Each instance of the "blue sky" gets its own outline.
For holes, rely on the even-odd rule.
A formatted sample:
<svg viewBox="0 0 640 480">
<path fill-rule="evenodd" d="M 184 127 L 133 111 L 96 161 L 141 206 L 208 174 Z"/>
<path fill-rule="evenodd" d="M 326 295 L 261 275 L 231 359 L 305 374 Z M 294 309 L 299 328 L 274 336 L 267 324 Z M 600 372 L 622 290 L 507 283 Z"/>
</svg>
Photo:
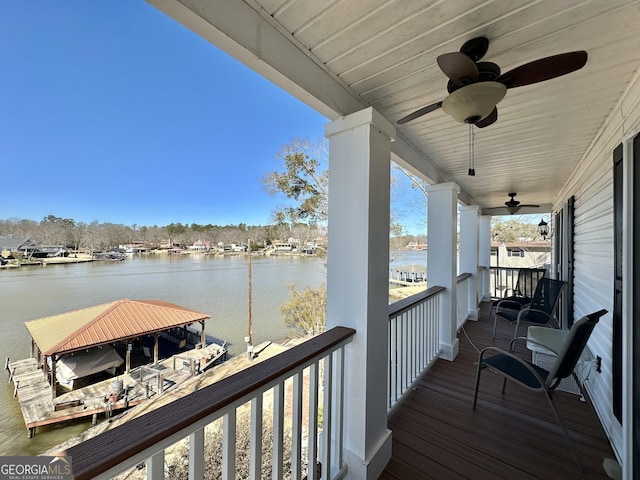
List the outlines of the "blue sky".
<svg viewBox="0 0 640 480">
<path fill-rule="evenodd" d="M 85 0 L 1 2 L 0 9 L 0 176 L 0 218 L 23 218 L 39 220 L 50 214 L 88 223 L 92 221 L 145 225 L 165 225 L 172 222 L 212 224 L 267 224 L 274 208 L 284 200 L 267 196 L 260 181 L 266 172 L 280 168 L 275 153 L 296 137 L 321 139 L 327 119 L 141 0 L 89 1 Z"/>
</svg>

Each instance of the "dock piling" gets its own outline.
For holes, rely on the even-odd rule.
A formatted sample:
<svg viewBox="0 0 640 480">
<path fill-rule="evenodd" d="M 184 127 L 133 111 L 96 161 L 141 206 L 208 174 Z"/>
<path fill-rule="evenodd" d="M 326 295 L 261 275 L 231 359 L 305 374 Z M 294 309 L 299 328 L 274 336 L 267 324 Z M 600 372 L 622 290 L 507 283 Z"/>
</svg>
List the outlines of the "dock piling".
<svg viewBox="0 0 640 480">
<path fill-rule="evenodd" d="M 15 383 L 14 388 L 14 392 L 13 394 L 14 398 L 17 397 L 17 394 L 19 386 L 20 381 L 18 379 Z"/>
<path fill-rule="evenodd" d="M 9 371 L 9 367 L 10 357 L 6 357 L 5 364 L 5 370 Z"/>
</svg>

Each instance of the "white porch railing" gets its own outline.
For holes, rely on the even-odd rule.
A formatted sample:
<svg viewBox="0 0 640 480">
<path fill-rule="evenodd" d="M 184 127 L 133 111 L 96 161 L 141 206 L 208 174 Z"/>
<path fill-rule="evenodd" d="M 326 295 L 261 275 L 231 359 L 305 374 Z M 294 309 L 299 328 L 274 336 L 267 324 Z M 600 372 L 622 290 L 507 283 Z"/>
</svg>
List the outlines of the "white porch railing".
<svg viewBox="0 0 640 480">
<path fill-rule="evenodd" d="M 429 288 L 425 291 L 389 305 L 388 357 L 389 363 L 387 397 L 387 411 L 389 416 L 401 400 L 411 389 L 419 377 L 430 367 L 440 354 L 438 313 L 439 309 L 439 293 L 446 289 L 438 286 Z"/>
<path fill-rule="evenodd" d="M 142 464 L 146 464 L 148 479 L 163 479 L 165 470 L 165 450 L 188 437 L 188 470 L 190 479 L 202 478 L 205 466 L 205 427 L 221 418 L 223 426 L 221 478 L 230 480 L 236 477 L 236 411 L 242 406 L 250 402 L 249 479 L 259 479 L 262 475 L 262 447 L 264 442 L 272 443 L 273 457 L 270 478 L 282 479 L 285 465 L 283 441 L 284 429 L 291 432 L 291 479 L 340 479 L 347 471 L 342 457 L 343 423 L 344 349 L 356 330 L 336 326 L 327 332 L 236 374 L 178 399 L 59 453 L 71 456 L 74 479 L 110 478 Z M 273 391 L 273 431 L 269 438 L 262 438 L 263 398 L 269 390 Z M 322 394 L 322 434 L 318 424 L 320 391 Z M 303 416 L 303 398 L 307 401 L 307 413 Z M 285 411 L 290 412 L 285 421 Z"/>
</svg>

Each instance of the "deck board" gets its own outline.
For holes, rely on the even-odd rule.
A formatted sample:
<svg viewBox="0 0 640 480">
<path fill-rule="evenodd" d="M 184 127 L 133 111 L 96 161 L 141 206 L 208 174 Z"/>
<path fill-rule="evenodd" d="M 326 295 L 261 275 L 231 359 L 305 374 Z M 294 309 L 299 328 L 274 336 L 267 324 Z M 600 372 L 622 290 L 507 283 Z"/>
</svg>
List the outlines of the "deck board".
<svg viewBox="0 0 640 480">
<path fill-rule="evenodd" d="M 576 395 L 560 391 L 555 394 L 556 405 L 571 434 L 586 472 L 578 471 L 567 442 L 543 395 L 509 383 L 505 395 L 501 394 L 502 378 L 487 371 L 482 373 L 477 410 L 471 409 L 478 353 L 475 349 L 493 345 L 506 348 L 514 329 L 506 323 L 498 325 L 498 334 L 494 344 L 491 338 L 493 320 L 488 318 L 488 304 L 481 308 L 480 320 L 467 322 L 464 332 L 459 334 L 460 350 L 454 362 L 438 360 L 429 372 L 420 379 L 416 386 L 390 418 L 388 424 L 393 433 L 393 456 L 380 478 L 385 479 L 480 479 L 494 480 L 575 479 L 608 480 L 602 465 L 604 459 L 615 457 L 593 410 Z M 522 345 L 517 352 L 527 359 L 528 352 Z"/>
</svg>

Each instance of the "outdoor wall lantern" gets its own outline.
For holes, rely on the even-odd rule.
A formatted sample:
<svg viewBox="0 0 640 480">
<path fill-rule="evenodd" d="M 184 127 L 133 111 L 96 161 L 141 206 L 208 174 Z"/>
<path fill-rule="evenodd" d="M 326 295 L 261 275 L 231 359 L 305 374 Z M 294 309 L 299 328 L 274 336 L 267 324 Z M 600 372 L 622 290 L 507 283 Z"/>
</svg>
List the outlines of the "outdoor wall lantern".
<svg viewBox="0 0 640 480">
<path fill-rule="evenodd" d="M 549 233 L 549 228 L 548 223 L 543 220 L 545 219 L 541 219 L 541 221 L 538 225 L 538 232 L 543 238 L 545 240 Z"/>
</svg>

